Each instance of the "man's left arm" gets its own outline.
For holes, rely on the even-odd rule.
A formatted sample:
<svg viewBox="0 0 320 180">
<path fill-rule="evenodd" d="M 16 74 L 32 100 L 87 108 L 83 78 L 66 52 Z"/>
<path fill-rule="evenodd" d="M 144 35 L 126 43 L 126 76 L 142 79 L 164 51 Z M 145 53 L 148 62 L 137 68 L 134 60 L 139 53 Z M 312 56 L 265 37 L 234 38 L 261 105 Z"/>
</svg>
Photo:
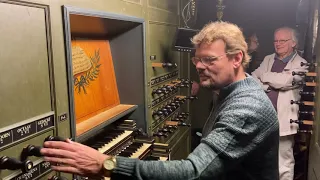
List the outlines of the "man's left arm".
<svg viewBox="0 0 320 180">
<path fill-rule="evenodd" d="M 260 79 L 263 83 L 266 83 L 272 87 L 272 88 L 282 90 L 288 90 L 297 88 L 299 86 L 293 86 L 292 83 L 293 81 L 298 82 L 299 82 L 303 80 L 303 77 L 299 75 L 292 76 L 294 75 L 292 75 L 293 70 L 295 72 L 307 72 L 307 67 L 303 66 L 302 68 L 297 62 L 293 68 L 286 71 L 284 69 L 284 71 L 280 73 L 272 72 L 267 72 L 262 75 Z M 300 61 L 302 62 L 306 62 L 305 59 L 304 61 Z"/>
</svg>

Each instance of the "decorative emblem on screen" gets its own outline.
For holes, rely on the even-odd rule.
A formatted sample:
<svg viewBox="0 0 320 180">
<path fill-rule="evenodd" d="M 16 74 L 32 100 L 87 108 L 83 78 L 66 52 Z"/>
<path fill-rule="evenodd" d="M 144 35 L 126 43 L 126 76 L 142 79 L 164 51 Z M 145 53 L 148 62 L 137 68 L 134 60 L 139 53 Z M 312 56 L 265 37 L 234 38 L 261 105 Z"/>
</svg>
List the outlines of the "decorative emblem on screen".
<svg viewBox="0 0 320 180">
<path fill-rule="evenodd" d="M 77 46 L 73 46 L 72 49 L 72 57 L 74 84 L 79 95 L 82 91 L 86 94 L 86 86 L 87 86 L 98 77 L 99 73 L 99 68 L 102 64 L 99 64 L 100 58 L 100 49 L 96 50 L 95 51 L 93 56 L 87 56 L 83 49 L 81 47 Z"/>
</svg>

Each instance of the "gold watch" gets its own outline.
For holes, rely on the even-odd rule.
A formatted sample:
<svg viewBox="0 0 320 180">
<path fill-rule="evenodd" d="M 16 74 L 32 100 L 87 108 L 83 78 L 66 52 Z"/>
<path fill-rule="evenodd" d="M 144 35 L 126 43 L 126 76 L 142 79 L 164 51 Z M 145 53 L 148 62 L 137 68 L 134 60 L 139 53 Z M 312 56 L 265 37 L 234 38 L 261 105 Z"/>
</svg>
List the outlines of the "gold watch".
<svg viewBox="0 0 320 180">
<path fill-rule="evenodd" d="M 116 166 L 116 157 L 114 156 L 109 156 L 108 158 L 104 160 L 102 168 L 104 176 L 106 177 L 110 177 L 113 170 Z"/>
</svg>

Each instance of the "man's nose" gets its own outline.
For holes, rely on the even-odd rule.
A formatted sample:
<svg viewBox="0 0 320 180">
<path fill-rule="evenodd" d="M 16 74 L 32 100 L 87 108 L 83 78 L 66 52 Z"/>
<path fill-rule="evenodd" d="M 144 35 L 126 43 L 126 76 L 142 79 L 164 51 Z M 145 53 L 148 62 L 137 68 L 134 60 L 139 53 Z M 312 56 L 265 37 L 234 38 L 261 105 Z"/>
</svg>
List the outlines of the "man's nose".
<svg viewBox="0 0 320 180">
<path fill-rule="evenodd" d="M 198 69 L 205 69 L 206 68 L 201 61 L 198 61 L 195 66 L 197 70 Z"/>
</svg>

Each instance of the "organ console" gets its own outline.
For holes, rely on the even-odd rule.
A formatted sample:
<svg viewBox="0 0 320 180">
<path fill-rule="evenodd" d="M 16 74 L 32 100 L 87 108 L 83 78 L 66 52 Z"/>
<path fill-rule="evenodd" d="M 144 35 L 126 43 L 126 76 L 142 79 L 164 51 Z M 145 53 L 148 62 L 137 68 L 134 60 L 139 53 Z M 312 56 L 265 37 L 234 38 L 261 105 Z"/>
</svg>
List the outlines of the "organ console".
<svg viewBox="0 0 320 180">
<path fill-rule="evenodd" d="M 306 179 L 307 175 L 308 155 L 309 143 L 311 138 L 310 135 L 313 131 L 312 130 L 314 122 L 314 112 L 315 102 L 314 102 L 316 82 L 317 73 L 315 71 L 316 63 L 310 63 L 312 62 L 305 63 L 301 62 L 301 66 L 308 66 L 310 72 L 292 72 L 292 76 L 301 76 L 304 80 L 301 82 L 297 82 L 293 81 L 291 85 L 300 85 L 302 90 L 299 93 L 301 97 L 299 101 L 291 100 L 290 103 L 299 105 L 298 120 L 289 119 L 289 122 L 293 124 L 298 124 L 299 127 L 298 132 L 295 136 L 296 142 L 294 146 L 294 155 L 296 163 L 295 168 L 295 179 Z"/>
<path fill-rule="evenodd" d="M 80 180 L 91 178 L 68 174 L 61 174 L 50 169 L 50 165 L 41 156 L 40 151 L 45 141 L 63 141 L 67 139 L 87 145 L 102 153 L 146 160 L 156 160 L 181 159 L 186 157 L 190 152 L 190 134 L 189 103 L 185 102 L 197 99 L 197 97 L 184 95 L 184 90 L 191 87 L 192 81 L 181 77 L 190 75 L 181 73 L 180 69 L 188 69 L 189 63 L 180 62 L 180 53 L 169 58 L 161 54 L 155 54 L 162 59 L 170 59 L 170 62 L 160 62 L 150 61 L 146 59 L 148 53 L 161 53 L 163 47 L 170 49 L 174 29 L 180 25 L 170 21 L 150 24 L 150 28 L 145 28 L 145 22 L 150 22 L 150 18 L 133 18 L 122 12 L 111 14 L 117 9 L 122 9 L 123 3 L 106 4 L 100 0 L 99 4 L 108 8 L 98 12 L 93 8 L 86 9 L 63 6 L 62 2 L 57 2 L 57 6 L 53 6 L 49 3 L 40 4 L 26 1 L 9 2 L 0 0 L 0 21 L 8 22 L 8 36 L 15 37 L 17 33 L 24 37 L 32 37 L 32 41 L 39 46 L 36 51 L 29 45 L 30 41 L 26 39 L 20 39 L 18 45 L 15 41 L 7 42 L 5 46 L 1 46 L 9 55 L 5 57 L 9 69 L 2 78 L 10 79 L 10 86 L 8 81 L 0 81 L 0 87 L 7 87 L 5 91 L 1 91 L 0 100 L 12 103 L 12 108 L 2 103 L 0 117 L 0 179 L 8 180 L 37 179 L 63 180 L 68 179 Z M 154 12 L 159 10 L 146 6 L 139 7 L 128 3 L 126 7 L 145 12 L 150 11 Z M 51 18 L 56 22 L 62 22 L 58 31 L 51 31 Z M 62 16 L 51 15 L 49 9 L 58 7 L 59 11 L 53 12 L 61 12 L 61 5 L 63 9 Z M 180 14 L 171 12 L 171 8 L 163 6 L 166 10 L 160 10 L 160 14 Z M 58 37 L 65 40 L 53 46 L 51 37 Z M 14 64 L 28 61 L 28 67 L 22 69 Z M 13 8 L 16 16 L 11 16 L 7 10 Z M 13 55 L 20 51 L 24 58 L 18 58 Z M 64 47 L 66 51 L 56 51 L 55 47 Z M 22 26 L 26 21 L 31 22 L 30 26 Z M 75 0 L 73 5 L 78 6 L 81 1 Z M 54 57 L 51 52 L 60 52 Z M 152 47 L 150 51 L 146 51 L 145 47 Z M 65 29 L 61 34 L 61 27 Z M 52 68 L 56 66 L 64 68 Z"/>
</svg>

